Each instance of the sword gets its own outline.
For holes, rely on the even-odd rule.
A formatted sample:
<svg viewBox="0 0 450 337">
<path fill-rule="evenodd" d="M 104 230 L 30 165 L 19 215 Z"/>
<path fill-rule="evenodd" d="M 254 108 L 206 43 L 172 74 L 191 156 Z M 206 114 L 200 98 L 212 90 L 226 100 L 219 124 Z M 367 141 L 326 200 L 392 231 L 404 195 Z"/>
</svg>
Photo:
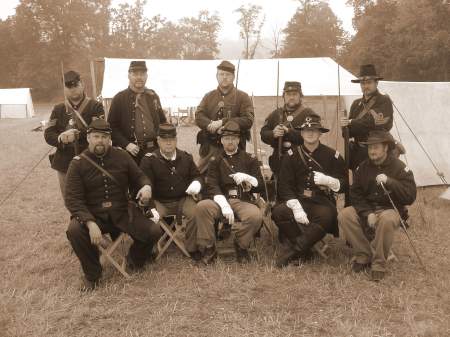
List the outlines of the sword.
<svg viewBox="0 0 450 337">
<path fill-rule="evenodd" d="M 386 188 L 383 182 L 380 182 L 380 184 L 385 193 L 388 197 L 390 202 L 400 219 L 401 226 L 418 260 L 425 272 L 427 272 L 427 270 L 414 245 L 408 233 L 405 223 L 400 214 L 391 197 L 389 192 Z"/>
</svg>

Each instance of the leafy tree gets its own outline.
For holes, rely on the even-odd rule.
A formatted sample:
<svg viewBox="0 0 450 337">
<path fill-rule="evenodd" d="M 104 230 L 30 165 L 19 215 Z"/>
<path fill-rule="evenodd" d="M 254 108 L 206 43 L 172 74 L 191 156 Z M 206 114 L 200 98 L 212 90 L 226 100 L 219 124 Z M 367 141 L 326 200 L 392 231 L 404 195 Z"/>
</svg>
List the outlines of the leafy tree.
<svg viewBox="0 0 450 337">
<path fill-rule="evenodd" d="M 261 41 L 261 31 L 265 21 L 265 15 L 261 15 L 262 8 L 261 6 L 248 4 L 247 7 L 243 5 L 234 11 L 240 14 L 240 18 L 237 22 L 240 27 L 240 36 L 244 41 L 244 48 L 243 56 L 247 59 L 253 59 L 257 48 Z"/>
<path fill-rule="evenodd" d="M 318 57 L 327 56 L 336 57 L 338 47 L 342 45 L 345 39 L 345 35 L 340 22 L 329 6 L 325 1 L 321 1 L 301 0 L 301 5 L 289 22 L 284 31 L 286 36 L 281 53 L 283 57 Z"/>
</svg>

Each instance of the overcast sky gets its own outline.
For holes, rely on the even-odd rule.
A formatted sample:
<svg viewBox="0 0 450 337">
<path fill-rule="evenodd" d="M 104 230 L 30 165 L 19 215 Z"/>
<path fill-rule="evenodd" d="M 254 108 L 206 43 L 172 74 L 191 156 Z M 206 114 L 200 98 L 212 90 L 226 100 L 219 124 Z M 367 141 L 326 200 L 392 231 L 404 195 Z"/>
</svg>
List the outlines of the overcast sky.
<svg viewBox="0 0 450 337">
<path fill-rule="evenodd" d="M 294 0 L 255 0 L 251 1 L 233 0 L 149 0 L 146 5 L 145 14 L 149 16 L 160 14 L 170 20 L 175 21 L 184 16 L 196 16 L 200 10 L 206 9 L 212 12 L 216 11 L 222 20 L 222 28 L 220 32 L 219 39 L 239 40 L 239 28 L 236 22 L 238 19 L 238 14 L 233 12 L 236 8 L 249 3 L 257 4 L 263 7 L 263 10 L 266 15 L 266 21 L 263 34 L 265 38 L 271 38 L 272 32 L 275 28 L 284 28 L 295 12 L 299 2 Z M 342 22 L 344 29 L 353 34 L 352 22 L 353 9 L 345 5 L 346 0 L 329 0 L 330 6 Z M 18 4 L 20 0 L 0 0 L 0 18 L 3 19 L 15 13 L 15 8 Z M 134 3 L 134 0 L 112 0 L 113 5 L 117 5 L 125 2 Z"/>
</svg>

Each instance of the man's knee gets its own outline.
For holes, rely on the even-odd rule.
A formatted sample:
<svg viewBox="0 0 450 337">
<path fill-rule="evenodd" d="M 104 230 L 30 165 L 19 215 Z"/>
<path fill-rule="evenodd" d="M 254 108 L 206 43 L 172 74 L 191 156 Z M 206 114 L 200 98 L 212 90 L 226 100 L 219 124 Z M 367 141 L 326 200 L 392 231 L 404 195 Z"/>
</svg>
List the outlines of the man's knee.
<svg viewBox="0 0 450 337">
<path fill-rule="evenodd" d="M 355 210 L 354 207 L 350 206 L 343 209 L 339 212 L 337 216 L 339 224 L 340 225 L 344 225 L 348 223 L 350 221 L 358 221 L 359 219 L 358 215 Z"/>
<path fill-rule="evenodd" d="M 198 216 L 202 216 L 212 214 L 210 215 L 215 215 L 217 212 L 219 206 L 212 200 L 208 199 L 204 199 L 198 203 L 195 209 L 195 215 Z"/>
<path fill-rule="evenodd" d="M 379 228 L 383 230 L 392 230 L 398 227 L 400 222 L 400 219 L 398 215 L 395 211 L 396 210 L 385 210 L 379 214 L 378 225 Z"/>
<path fill-rule="evenodd" d="M 293 216 L 291 209 L 287 207 L 284 203 L 282 203 L 277 205 L 276 205 L 272 211 L 272 217 L 275 222 L 279 221 L 288 220 Z"/>
<path fill-rule="evenodd" d="M 86 231 L 86 229 L 84 225 L 79 222 L 76 218 L 72 218 L 67 229 L 66 234 L 69 241 L 77 240 L 81 238 L 85 235 Z"/>
</svg>

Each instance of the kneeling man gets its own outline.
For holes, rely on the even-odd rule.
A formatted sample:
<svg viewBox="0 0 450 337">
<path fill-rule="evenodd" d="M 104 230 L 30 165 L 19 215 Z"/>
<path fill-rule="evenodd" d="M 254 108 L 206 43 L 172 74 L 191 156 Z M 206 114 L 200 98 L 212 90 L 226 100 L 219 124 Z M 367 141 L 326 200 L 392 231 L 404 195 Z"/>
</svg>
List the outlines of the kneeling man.
<svg viewBox="0 0 450 337">
<path fill-rule="evenodd" d="M 151 221 L 129 222 L 127 191 L 132 190 L 138 191 L 136 197 L 141 204 L 148 203 L 151 196 L 150 182 L 127 152 L 117 148 L 111 147 L 111 129 L 108 122 L 102 119 L 98 119 L 91 122 L 87 131 L 88 148 L 79 156 L 74 157 L 70 164 L 67 174 L 65 201 L 66 206 L 71 214 L 71 221 L 66 233 L 75 253 L 79 259 L 84 273 L 83 290 L 92 290 L 98 285 L 102 272 L 102 268 L 99 259 L 99 251 L 97 247 L 101 242 L 103 233 L 109 233 L 113 239 L 123 232 L 128 233 L 134 240 L 127 258 L 131 268 L 142 268 L 151 257 L 153 243 L 160 237 L 161 233 L 160 227 Z M 109 178 L 100 168 L 104 169 L 113 179 Z"/>
<path fill-rule="evenodd" d="M 252 202 L 254 193 L 259 193 L 263 182 L 259 167 L 258 161 L 243 150 L 239 148 L 240 130 L 239 124 L 233 121 L 229 121 L 225 125 L 220 139 L 224 149 L 216 156 L 211 158 L 206 176 L 206 194 L 214 200 L 207 199 L 197 203 L 194 228 L 187 230 L 187 251 L 194 252 L 193 256 L 199 256 L 206 265 L 213 262 L 217 255 L 215 244 L 216 240 L 215 231 L 215 223 L 222 215 L 231 226 L 235 223 L 235 216 L 240 222 L 236 229 L 234 245 L 238 262 L 244 262 L 249 260 L 248 249 L 255 235 L 261 227 L 262 221 L 262 214 L 259 208 Z"/>
<path fill-rule="evenodd" d="M 337 234 L 337 215 L 336 204 L 333 193 L 341 193 L 345 188 L 345 162 L 337 151 L 320 143 L 321 134 L 330 131 L 322 126 L 320 116 L 313 112 L 309 112 L 306 116 L 304 121 L 299 127 L 304 141 L 303 145 L 292 147 L 282 161 L 280 170 L 278 191 L 280 203 L 273 209 L 272 216 L 283 237 L 287 238 L 289 246 L 287 251 L 279 257 L 276 263 L 277 267 L 284 267 L 294 260 L 305 258 L 311 255 L 311 248 L 328 233 Z"/>
<path fill-rule="evenodd" d="M 362 272 L 371 267 L 371 277 L 373 281 L 379 281 L 384 278 L 386 270 L 386 261 L 392 245 L 395 231 L 400 226 L 400 217 L 393 207 L 383 188 L 383 185 L 389 193 L 402 218 L 407 217 L 406 205 L 411 205 L 416 199 L 416 187 L 413 174 L 409 168 L 391 152 L 395 145 L 395 141 L 389 132 L 382 130 L 370 132 L 366 144 L 368 148 L 368 158 L 359 165 L 354 174 L 354 180 L 350 191 L 351 207 L 347 207 L 341 211 L 338 217 L 340 228 L 346 239 L 354 249 L 355 258 L 352 268 L 354 272 Z"/>
</svg>

